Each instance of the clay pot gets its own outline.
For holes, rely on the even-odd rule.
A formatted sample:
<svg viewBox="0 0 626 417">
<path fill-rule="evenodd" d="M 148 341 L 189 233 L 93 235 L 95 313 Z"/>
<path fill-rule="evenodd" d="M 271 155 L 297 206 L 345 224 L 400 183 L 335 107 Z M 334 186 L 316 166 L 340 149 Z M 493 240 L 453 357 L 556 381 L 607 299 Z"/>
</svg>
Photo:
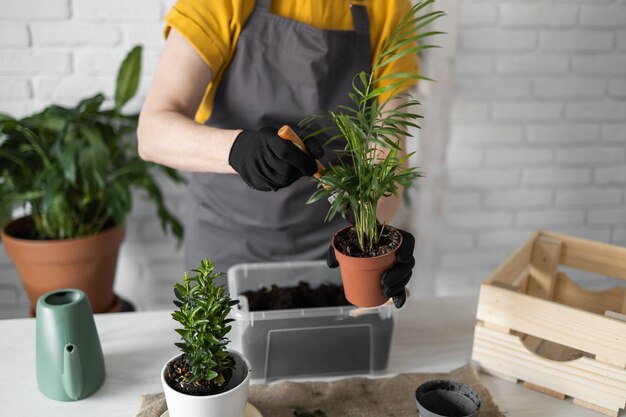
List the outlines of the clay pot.
<svg viewBox="0 0 626 417">
<path fill-rule="evenodd" d="M 35 306 L 39 297 L 45 293 L 61 288 L 71 288 L 83 290 L 88 297 L 94 313 L 101 313 L 113 310 L 120 301 L 113 292 L 113 285 L 119 248 L 124 237 L 125 228 L 121 226 L 109 228 L 95 235 L 77 238 L 60 240 L 35 240 L 16 237 L 25 235 L 24 231 L 33 227 L 29 217 L 22 217 L 8 223 L 2 231 L 2 241 L 6 251 L 14 263 L 31 302 L 31 306 Z"/>
<path fill-rule="evenodd" d="M 345 295 L 347 300 L 354 305 L 360 307 L 374 307 L 379 306 L 387 302 L 389 298 L 384 295 L 381 280 L 383 273 L 396 262 L 396 255 L 397 249 L 402 245 L 402 234 L 395 229 L 385 225 L 400 236 L 400 240 L 399 245 L 393 250 L 386 254 L 374 257 L 362 258 L 349 256 L 342 253 L 336 248 L 335 243 L 336 237 L 353 226 L 348 226 L 338 231 L 334 236 L 332 240 L 332 244 L 341 273 Z"/>
</svg>

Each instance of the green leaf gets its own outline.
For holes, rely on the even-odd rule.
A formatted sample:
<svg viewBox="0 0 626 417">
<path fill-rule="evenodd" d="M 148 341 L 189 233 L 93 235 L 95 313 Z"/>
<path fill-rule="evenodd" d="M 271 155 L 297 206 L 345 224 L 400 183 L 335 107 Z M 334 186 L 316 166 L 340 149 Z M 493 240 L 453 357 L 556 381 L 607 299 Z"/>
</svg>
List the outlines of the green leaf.
<svg viewBox="0 0 626 417">
<path fill-rule="evenodd" d="M 312 137 L 331 131 L 333 125 L 338 131 L 331 139 L 324 138 L 327 144 L 342 138 L 345 142 L 344 148 L 335 151 L 336 161 L 327 167 L 322 176 L 315 180 L 319 186 L 306 203 L 313 203 L 332 195 L 336 196 L 326 215 L 326 222 L 348 209 L 352 210 L 356 223 L 355 227 L 359 244 L 363 250 L 370 249 L 377 243 L 380 235 L 376 219 L 376 206 L 382 196 L 397 195 L 401 186 L 407 187 L 422 174 L 412 168 L 404 169 L 409 157 L 401 155 L 401 139 L 410 135 L 412 129 L 419 128 L 417 121 L 423 117 L 413 111 L 413 106 L 420 105 L 418 101 L 399 91 L 412 81 L 429 79 L 416 71 L 390 72 L 378 77 L 373 77 L 379 70 L 400 59 L 437 46 L 422 42 L 442 32 L 420 30 L 445 14 L 439 11 L 424 12 L 434 1 L 428 0 L 415 4 L 406 15 L 402 17 L 388 38 L 384 40 L 382 49 L 374 60 L 371 74 L 360 72 L 353 78 L 347 104 L 342 104 L 324 116 L 311 115 L 304 118 L 302 124 L 309 126 L 324 122 L 324 129 L 307 136 Z M 380 156 L 379 150 L 387 150 L 386 156 Z"/>
<path fill-rule="evenodd" d="M 104 95 L 100 94 L 95 95 L 95 96 L 81 100 L 77 106 L 75 110 L 77 114 L 86 113 L 97 113 L 105 99 Z"/>
<path fill-rule="evenodd" d="M 97 233 L 106 225 L 123 223 L 132 208 L 132 190 L 145 191 L 149 199 L 157 208 L 156 212 L 164 231 L 173 233 L 180 243 L 183 233 L 182 224 L 166 206 L 154 173 L 160 173 L 178 184 L 184 180 L 176 171 L 159 165 L 147 163 L 139 158 L 134 137 L 137 127 L 138 114 L 121 114 L 121 107 L 136 92 L 140 65 L 140 48 L 134 48 L 121 66 L 116 94 L 115 109 L 102 109 L 107 99 L 100 93 L 83 98 L 73 109 L 53 104 L 41 111 L 18 120 L 8 115 L 0 115 L 0 187 L 2 206 L 18 203 L 28 208 L 32 215 L 36 238 L 53 239 L 78 237 Z"/>
<path fill-rule="evenodd" d="M 135 94 L 138 88 L 139 84 L 141 68 L 141 62 L 142 46 L 135 46 L 128 54 L 121 65 L 118 73 L 115 94 L 115 112 L 120 113 L 122 108 Z"/>
</svg>

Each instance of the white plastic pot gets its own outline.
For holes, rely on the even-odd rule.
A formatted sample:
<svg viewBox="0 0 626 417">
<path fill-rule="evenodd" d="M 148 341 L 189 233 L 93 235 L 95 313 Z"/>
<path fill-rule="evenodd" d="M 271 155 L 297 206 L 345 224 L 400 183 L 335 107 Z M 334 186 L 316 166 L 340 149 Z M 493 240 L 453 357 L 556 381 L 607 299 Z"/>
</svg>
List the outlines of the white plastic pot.
<svg viewBox="0 0 626 417">
<path fill-rule="evenodd" d="M 235 368 L 225 391 L 216 395 L 197 396 L 180 393 L 169 386 L 165 379 L 165 374 L 168 363 L 178 358 L 180 354 L 173 357 L 164 366 L 161 373 L 161 378 L 170 417 L 243 417 L 247 402 L 249 382 L 251 377 L 251 366 L 245 357 L 236 351 L 228 350 L 235 361 Z"/>
</svg>

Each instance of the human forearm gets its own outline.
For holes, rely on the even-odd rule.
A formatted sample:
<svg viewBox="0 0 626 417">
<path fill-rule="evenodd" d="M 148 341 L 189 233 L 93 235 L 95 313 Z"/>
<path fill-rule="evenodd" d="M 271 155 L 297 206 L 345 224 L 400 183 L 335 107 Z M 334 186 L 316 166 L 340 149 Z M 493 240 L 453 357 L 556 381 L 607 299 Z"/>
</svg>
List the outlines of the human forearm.
<svg viewBox="0 0 626 417">
<path fill-rule="evenodd" d="M 230 150 L 239 130 L 226 130 L 209 127 L 195 121 L 194 116 L 209 84 L 214 77 L 211 70 L 188 41 L 174 29 L 168 38 L 139 118 L 138 131 L 138 152 L 143 159 L 184 171 L 230 173 L 235 173 L 228 163 Z"/>
<path fill-rule="evenodd" d="M 138 131 L 138 147 L 140 156 L 146 160 L 168 166 L 179 170 L 197 172 L 236 173 L 227 161 L 231 147 L 240 130 L 231 130 L 219 129 L 200 124 L 186 116 L 175 111 L 143 109 L 140 119 Z"/>
</svg>

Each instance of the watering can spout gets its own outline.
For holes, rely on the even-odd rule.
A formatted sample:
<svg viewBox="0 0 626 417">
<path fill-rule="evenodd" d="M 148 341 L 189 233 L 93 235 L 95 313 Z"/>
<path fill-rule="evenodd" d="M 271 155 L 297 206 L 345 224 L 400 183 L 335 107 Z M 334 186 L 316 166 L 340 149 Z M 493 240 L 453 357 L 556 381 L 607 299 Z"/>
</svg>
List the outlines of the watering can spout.
<svg viewBox="0 0 626 417">
<path fill-rule="evenodd" d="M 83 372 L 78 349 L 75 345 L 69 343 L 65 345 L 63 359 L 63 370 L 62 381 L 63 387 L 67 396 L 75 400 L 77 400 L 81 395 L 83 387 Z"/>
</svg>

